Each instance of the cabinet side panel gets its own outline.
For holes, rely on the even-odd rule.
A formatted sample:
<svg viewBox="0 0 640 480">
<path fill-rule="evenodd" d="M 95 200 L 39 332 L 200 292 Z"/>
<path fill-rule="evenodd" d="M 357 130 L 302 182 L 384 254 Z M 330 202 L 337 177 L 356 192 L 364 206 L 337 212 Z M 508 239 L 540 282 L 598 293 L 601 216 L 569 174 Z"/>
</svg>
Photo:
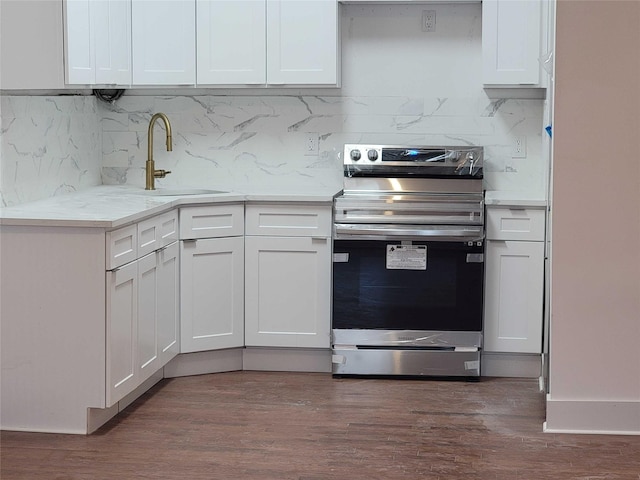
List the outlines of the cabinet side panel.
<svg viewBox="0 0 640 480">
<path fill-rule="evenodd" d="M 63 30 L 62 0 L 2 0 L 0 4 L 1 14 L 1 24 L 0 28 L 2 37 L 0 55 L 0 89 L 60 89 L 64 87 Z"/>
<path fill-rule="evenodd" d="M 79 433 L 86 433 L 87 407 L 103 408 L 105 401 L 105 235 L 103 229 L 43 227 L 13 227 L 5 226 L 0 228 L 0 302 L 1 388 L 0 419 L 2 429 Z"/>
</svg>

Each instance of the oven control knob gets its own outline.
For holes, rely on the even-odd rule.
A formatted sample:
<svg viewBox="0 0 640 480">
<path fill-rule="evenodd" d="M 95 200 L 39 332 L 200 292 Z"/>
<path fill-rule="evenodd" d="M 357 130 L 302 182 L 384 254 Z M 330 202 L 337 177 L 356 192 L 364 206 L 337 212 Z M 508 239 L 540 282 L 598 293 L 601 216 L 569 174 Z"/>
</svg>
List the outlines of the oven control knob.
<svg viewBox="0 0 640 480">
<path fill-rule="evenodd" d="M 351 150 L 350 155 L 351 160 L 356 161 L 360 160 L 361 158 L 361 154 L 360 150 L 356 149 L 355 150 Z"/>
<path fill-rule="evenodd" d="M 377 150 L 369 150 L 368 153 L 368 159 L 372 161 L 374 161 L 378 159 L 378 154 Z"/>
</svg>

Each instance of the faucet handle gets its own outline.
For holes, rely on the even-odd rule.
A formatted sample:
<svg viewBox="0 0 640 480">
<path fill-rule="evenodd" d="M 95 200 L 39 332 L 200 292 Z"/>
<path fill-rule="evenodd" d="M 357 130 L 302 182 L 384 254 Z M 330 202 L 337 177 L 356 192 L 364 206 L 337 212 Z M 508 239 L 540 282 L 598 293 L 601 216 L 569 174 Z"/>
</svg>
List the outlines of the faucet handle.
<svg viewBox="0 0 640 480">
<path fill-rule="evenodd" d="M 157 178 L 163 178 L 167 175 L 173 172 L 170 171 L 168 170 L 159 169 L 161 170 L 154 170 L 154 177 Z"/>
</svg>

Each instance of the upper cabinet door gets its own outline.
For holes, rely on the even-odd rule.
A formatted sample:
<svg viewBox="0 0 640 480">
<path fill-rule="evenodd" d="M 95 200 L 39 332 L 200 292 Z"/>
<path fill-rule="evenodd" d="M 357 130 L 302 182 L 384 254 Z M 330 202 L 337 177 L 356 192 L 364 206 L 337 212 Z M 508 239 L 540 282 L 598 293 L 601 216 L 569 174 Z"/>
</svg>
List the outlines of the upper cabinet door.
<svg viewBox="0 0 640 480">
<path fill-rule="evenodd" d="M 132 80 L 131 65 L 131 4 L 129 0 L 92 0 L 91 4 L 95 47 L 95 83 L 109 85 L 130 85 Z"/>
<path fill-rule="evenodd" d="M 266 0 L 197 0 L 197 83 L 215 85 L 245 84 L 250 85 L 262 85 L 266 83 Z"/>
<path fill-rule="evenodd" d="M 132 0 L 132 33 L 133 85 L 195 85 L 195 0 Z"/>
<path fill-rule="evenodd" d="M 301 84 L 336 85 L 338 81 L 338 8 L 337 0 L 267 0 L 267 82 L 272 85 Z"/>
<path fill-rule="evenodd" d="M 540 82 L 540 68 L 542 17 L 542 0 L 483 0 L 482 5 L 482 40 L 483 62 L 483 83 L 501 85 L 522 85 L 537 86 Z"/>
<path fill-rule="evenodd" d="M 66 14 L 67 84 L 87 84 L 120 85 L 127 86 L 131 84 L 131 0 L 66 0 Z"/>
<path fill-rule="evenodd" d="M 92 6 L 93 2 L 89 0 L 66 0 L 66 29 L 65 33 L 66 55 L 66 84 L 95 84 L 95 65 L 93 25 Z"/>
</svg>

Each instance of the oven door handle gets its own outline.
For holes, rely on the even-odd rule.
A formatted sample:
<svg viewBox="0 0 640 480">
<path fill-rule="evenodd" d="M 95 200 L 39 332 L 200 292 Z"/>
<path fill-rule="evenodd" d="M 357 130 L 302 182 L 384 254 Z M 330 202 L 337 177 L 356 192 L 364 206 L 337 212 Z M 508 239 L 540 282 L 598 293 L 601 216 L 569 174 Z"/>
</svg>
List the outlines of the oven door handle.
<svg viewBox="0 0 640 480">
<path fill-rule="evenodd" d="M 452 241 L 479 242 L 484 240 L 484 231 L 482 226 L 469 226 L 431 225 L 393 225 L 351 224 L 334 224 L 334 239 L 367 239 L 382 240 L 405 239 L 423 239 L 433 241 Z"/>
</svg>

